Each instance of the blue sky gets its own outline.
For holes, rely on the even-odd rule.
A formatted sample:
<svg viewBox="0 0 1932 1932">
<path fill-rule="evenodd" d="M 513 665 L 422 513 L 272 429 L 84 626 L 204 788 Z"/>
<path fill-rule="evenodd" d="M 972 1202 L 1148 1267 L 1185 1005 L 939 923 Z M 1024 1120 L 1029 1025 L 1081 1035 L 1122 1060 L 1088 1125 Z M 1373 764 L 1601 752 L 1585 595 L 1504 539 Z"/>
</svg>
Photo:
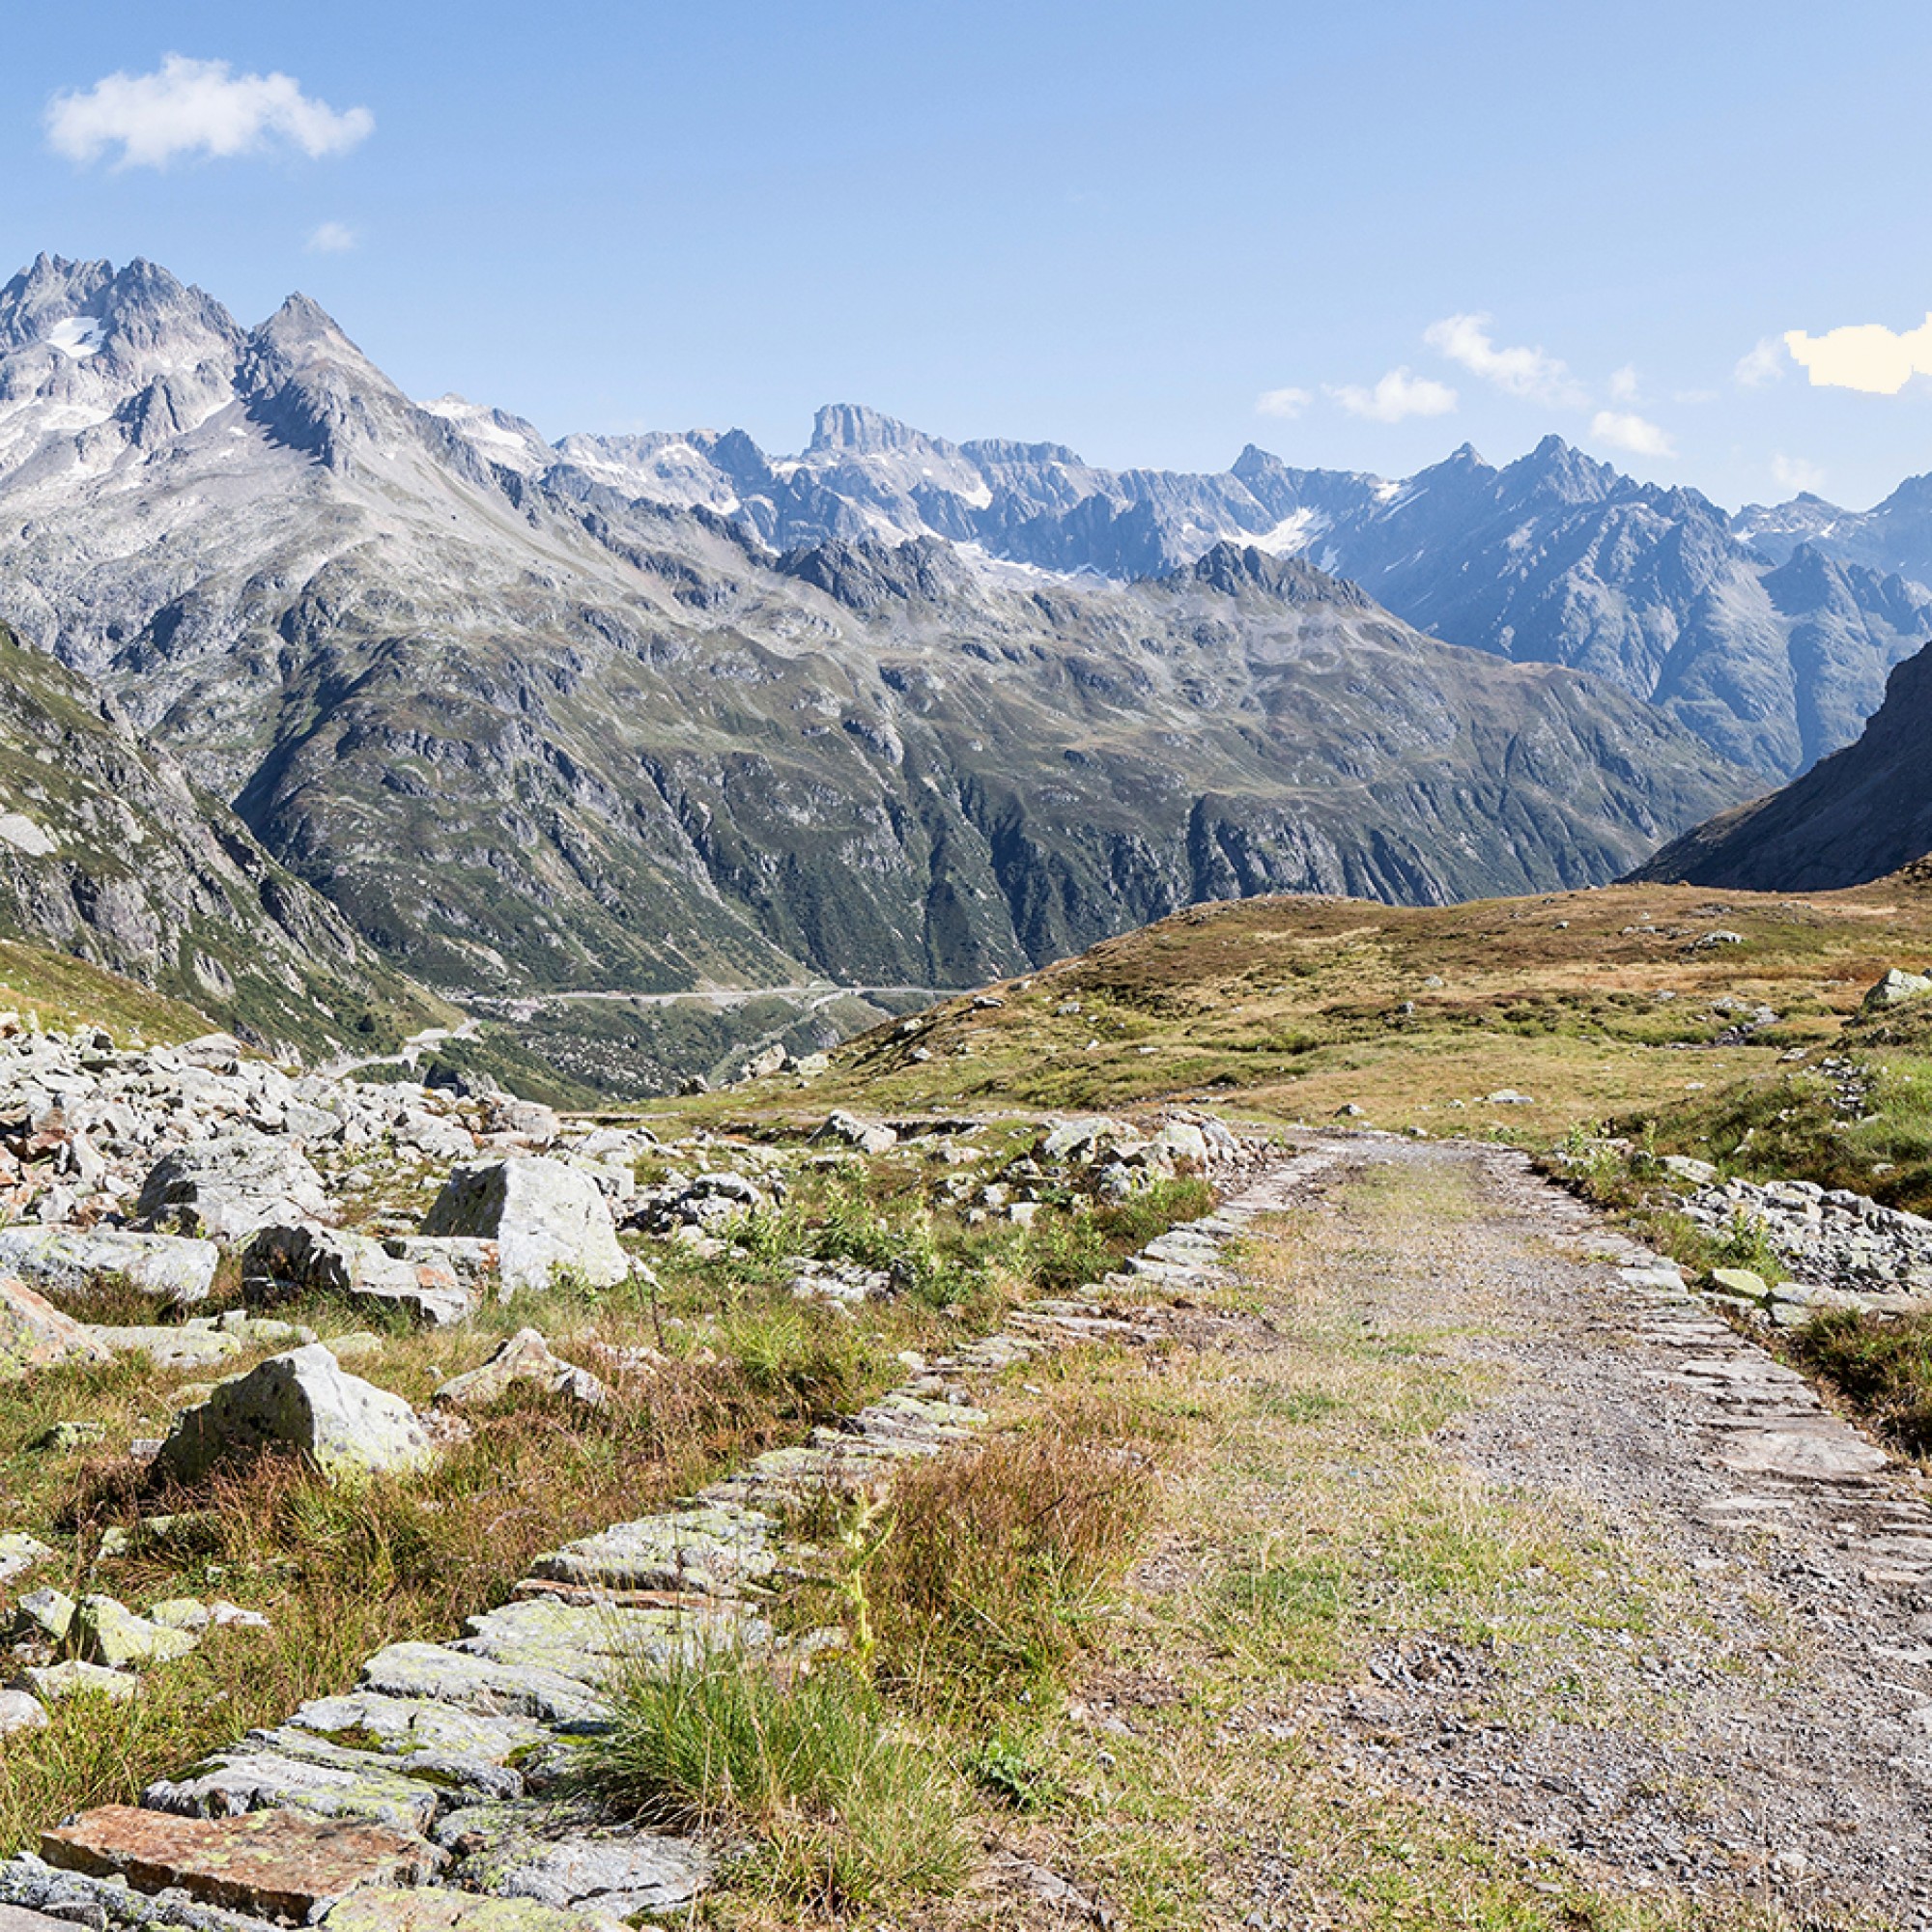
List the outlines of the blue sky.
<svg viewBox="0 0 1932 1932">
<path fill-rule="evenodd" d="M 864 401 L 943 435 L 1059 440 L 1108 465 L 1222 468 L 1251 440 L 1295 462 L 1406 472 L 1467 440 L 1500 462 L 1552 430 L 1641 475 L 1692 484 L 1729 505 L 1786 497 L 1801 483 L 1860 505 L 1932 464 L 1932 338 L 1838 338 L 1801 368 L 1783 337 L 1875 324 L 1904 335 L 1932 310 L 1932 206 L 1922 147 L 1932 10 L 1903 5 L 1627 4 L 1099 5 L 1071 0 L 938 5 L 441 4 L 69 3 L 10 18 L 0 137 L 0 274 L 46 251 L 161 261 L 253 323 L 303 288 L 412 394 L 453 390 L 527 414 L 545 433 L 741 425 L 771 450 L 796 449 L 819 402 Z M 154 76 L 170 53 L 195 64 L 199 104 L 97 89 L 108 75 Z"/>
</svg>

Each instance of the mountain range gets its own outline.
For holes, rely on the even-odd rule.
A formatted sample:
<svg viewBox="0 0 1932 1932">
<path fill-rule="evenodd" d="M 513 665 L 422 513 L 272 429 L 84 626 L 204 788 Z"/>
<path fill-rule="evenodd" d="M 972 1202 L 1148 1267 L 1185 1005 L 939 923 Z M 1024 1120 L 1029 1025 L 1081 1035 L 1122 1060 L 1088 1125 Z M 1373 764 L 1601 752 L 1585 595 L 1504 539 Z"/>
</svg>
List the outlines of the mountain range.
<svg viewBox="0 0 1932 1932">
<path fill-rule="evenodd" d="M 431 404 L 481 450 L 528 476 L 593 481 L 631 497 L 726 516 L 779 551 L 838 538 L 898 541 L 929 535 L 1046 570 L 1132 579 L 1181 569 L 1224 540 L 1307 560 L 1350 580 L 1418 629 L 1521 662 L 1556 663 L 1590 671 L 1664 709 L 1725 756 L 1781 780 L 1852 738 L 1879 700 L 1887 670 L 1932 633 L 1932 478 L 1918 480 L 1862 519 L 1807 499 L 1733 518 L 1694 490 L 1641 484 L 1553 438 L 1499 469 L 1467 447 L 1406 479 L 1293 467 L 1250 444 L 1223 473 L 1095 469 L 1063 446 L 993 440 L 952 444 L 859 407 L 821 409 L 809 445 L 798 457 L 767 458 L 743 432 L 565 439 L 551 446 L 523 421 L 447 397 Z"/>
<path fill-rule="evenodd" d="M 450 398 L 413 403 L 303 297 L 252 329 L 157 267 L 42 259 L 0 290 L 0 618 L 100 695 L 152 756 L 171 759 L 384 962 L 448 995 L 562 1008 L 579 995 L 812 982 L 949 987 L 1026 968 L 1192 900 L 1265 891 L 1345 892 L 1421 902 L 1596 882 L 1856 731 L 1889 667 L 1932 632 L 1932 597 L 1909 581 L 1802 542 L 1781 561 L 1743 541 L 1702 497 L 1635 484 L 1554 442 L 1499 471 L 1466 451 L 1406 482 L 1291 469 L 1251 450 L 1222 478 L 1093 471 L 1054 445 L 945 444 L 858 409 L 825 411 L 806 457 L 767 460 L 742 436 L 544 440 L 517 417 Z M 603 1014 L 549 1037 L 558 1065 L 606 1086 L 637 1079 Z"/>
</svg>

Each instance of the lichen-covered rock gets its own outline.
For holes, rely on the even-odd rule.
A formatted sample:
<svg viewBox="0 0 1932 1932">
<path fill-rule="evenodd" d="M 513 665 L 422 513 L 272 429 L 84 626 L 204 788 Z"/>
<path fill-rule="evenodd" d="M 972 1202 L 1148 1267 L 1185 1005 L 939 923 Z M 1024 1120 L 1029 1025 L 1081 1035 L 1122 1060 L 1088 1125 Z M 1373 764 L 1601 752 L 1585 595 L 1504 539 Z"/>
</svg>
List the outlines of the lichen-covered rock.
<svg viewBox="0 0 1932 1932">
<path fill-rule="evenodd" d="M 599 1910 L 561 1909 L 526 1898 L 479 1897 L 476 1893 L 431 1887 L 404 1889 L 366 1889 L 354 1893 L 333 1908 L 322 1923 L 326 1932 L 628 1932 L 629 1920 Z"/>
<path fill-rule="evenodd" d="M 136 1215 L 151 1229 L 235 1242 L 270 1224 L 333 1218 L 320 1175 L 299 1150 L 283 1139 L 256 1134 L 233 1134 L 169 1151 L 150 1169 L 136 1204 Z"/>
<path fill-rule="evenodd" d="M 604 1406 L 610 1400 L 610 1391 L 589 1372 L 554 1354 L 540 1331 L 526 1327 L 500 1345 L 488 1360 L 475 1369 L 446 1380 L 433 1393 L 436 1404 L 456 1407 L 470 1406 L 497 1400 L 520 1386 L 566 1396 L 587 1406 Z"/>
<path fill-rule="evenodd" d="M 327 1293 L 366 1307 L 402 1310 L 417 1321 L 442 1326 L 467 1319 L 473 1311 L 477 1296 L 447 1267 L 433 1261 L 399 1258 L 376 1238 L 302 1223 L 267 1225 L 251 1236 L 243 1252 L 243 1293 L 253 1302 L 272 1301 L 301 1292 Z"/>
<path fill-rule="evenodd" d="M 1875 1010 L 1932 993 L 1932 976 L 1913 973 L 1892 967 L 1867 992 L 1862 1002 L 1864 1010 Z"/>
<path fill-rule="evenodd" d="M 155 1462 L 156 1473 L 182 1482 L 197 1481 L 219 1463 L 249 1460 L 270 1448 L 295 1449 L 333 1481 L 348 1481 L 424 1467 L 434 1459 L 433 1445 L 407 1402 L 345 1372 L 324 1345 L 315 1344 L 269 1358 L 249 1373 L 220 1384 L 206 1403 L 178 1416 Z"/>
<path fill-rule="evenodd" d="M 11 1634 L 17 1639 L 41 1638 L 55 1643 L 65 1642 L 76 1609 L 75 1600 L 52 1586 L 43 1586 L 20 1596 L 16 1603 L 9 1628 Z"/>
<path fill-rule="evenodd" d="M 867 1120 L 841 1109 L 833 1111 L 811 1137 L 818 1141 L 835 1140 L 867 1154 L 883 1153 L 896 1147 L 898 1139 L 896 1131 L 884 1123 Z"/>
<path fill-rule="evenodd" d="M 52 1558 L 56 1552 L 29 1533 L 14 1532 L 0 1536 L 0 1584 L 7 1584 L 26 1574 L 37 1565 Z"/>
<path fill-rule="evenodd" d="M 33 1284 L 82 1298 L 105 1277 L 120 1276 L 135 1289 L 164 1296 L 178 1305 L 192 1305 L 208 1297 L 220 1255 L 215 1243 L 185 1236 L 112 1229 L 82 1229 L 68 1227 L 17 1227 L 0 1229 L 0 1270 L 14 1273 Z"/>
<path fill-rule="evenodd" d="M 533 1900 L 550 1907 L 602 1910 L 626 1920 L 641 1913 L 663 1913 L 691 1903 L 707 1876 L 708 1859 L 696 1842 L 645 1831 L 611 1829 L 569 1807 L 490 1804 L 451 1811 L 432 1832 L 434 1842 L 457 1855 L 456 1874 L 466 1884 L 487 1894 Z"/>
<path fill-rule="evenodd" d="M 389 1695 L 365 1688 L 337 1696 L 308 1700 L 294 1713 L 289 1724 L 325 1739 L 355 1738 L 366 1748 L 395 1755 L 436 1750 L 499 1763 L 552 1737 L 547 1727 L 529 1719 L 511 1715 L 485 1715 L 432 1698 Z"/>
<path fill-rule="evenodd" d="M 110 1359 L 108 1350 L 82 1325 L 16 1278 L 0 1276 L 0 1378 L 19 1378 L 34 1370 L 68 1362 L 99 1362 Z"/>
<path fill-rule="evenodd" d="M 71 1696 L 94 1694 L 124 1702 L 137 1695 L 140 1680 L 130 1671 L 119 1670 L 79 1660 L 71 1660 L 47 1666 L 30 1666 L 21 1672 L 22 1679 L 42 1701 L 48 1702 Z"/>
<path fill-rule="evenodd" d="M 68 1635 L 82 1661 L 117 1670 L 142 1667 L 182 1658 L 195 1649 L 200 1639 L 190 1631 L 167 1628 L 136 1615 L 112 1597 L 98 1594 L 82 1597 L 76 1605 Z"/>
<path fill-rule="evenodd" d="M 138 1351 L 147 1353 L 157 1367 L 176 1369 L 206 1369 L 242 1354 L 242 1344 L 240 1338 L 211 1326 L 156 1324 L 127 1325 L 87 1324 L 88 1335 L 115 1354 Z"/>
<path fill-rule="evenodd" d="M 28 1731 L 44 1728 L 48 1721 L 45 1706 L 29 1691 L 17 1689 L 0 1689 L 0 1737 L 18 1731 Z M 0 1932 L 6 1932 L 5 1918 L 0 1917 Z"/>
<path fill-rule="evenodd" d="M 497 1242 L 501 1287 L 505 1294 L 547 1288 L 558 1268 L 578 1271 L 594 1287 L 611 1287 L 629 1276 L 629 1263 L 617 1241 L 611 1215 L 604 1196 L 591 1178 L 561 1162 L 538 1157 L 515 1156 L 498 1161 L 456 1167 L 426 1218 L 424 1234 L 485 1238 Z"/>
<path fill-rule="evenodd" d="M 365 1662 L 360 1676 L 360 1688 L 394 1697 L 450 1702 L 480 1716 L 532 1717 L 556 1722 L 608 1716 L 606 1701 L 582 1681 L 551 1669 L 505 1663 L 484 1656 L 468 1655 L 443 1645 L 406 1641 L 388 1646 Z"/>
</svg>

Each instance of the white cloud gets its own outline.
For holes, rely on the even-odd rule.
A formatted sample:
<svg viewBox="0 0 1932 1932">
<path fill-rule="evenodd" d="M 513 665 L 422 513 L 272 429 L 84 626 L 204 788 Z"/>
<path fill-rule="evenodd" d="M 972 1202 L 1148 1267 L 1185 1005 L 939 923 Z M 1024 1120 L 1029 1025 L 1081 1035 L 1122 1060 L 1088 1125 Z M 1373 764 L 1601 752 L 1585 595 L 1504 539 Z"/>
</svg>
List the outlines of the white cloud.
<svg viewBox="0 0 1932 1932">
<path fill-rule="evenodd" d="M 1457 391 L 1430 379 L 1414 377 L 1406 366 L 1387 372 L 1371 390 L 1355 385 L 1328 386 L 1324 392 L 1348 412 L 1376 421 L 1393 423 L 1410 416 L 1433 416 L 1448 413 L 1457 407 Z"/>
<path fill-rule="evenodd" d="M 1676 452 L 1667 432 L 1634 412 L 1599 411 L 1592 419 L 1590 433 L 1593 440 L 1632 453 L 1659 458 L 1674 457 Z"/>
<path fill-rule="evenodd" d="M 1291 419 L 1298 416 L 1312 399 L 1311 392 L 1302 388 L 1290 386 L 1264 391 L 1256 400 L 1257 412 L 1266 415 Z"/>
<path fill-rule="evenodd" d="M 1825 480 L 1825 472 L 1820 467 L 1804 459 L 1789 457 L 1780 452 L 1774 455 L 1771 465 L 1772 474 L 1780 485 L 1797 492 L 1819 492 Z"/>
<path fill-rule="evenodd" d="M 279 72 L 235 74 L 226 61 L 201 61 L 170 53 L 156 71 L 140 74 L 114 71 L 87 90 L 60 93 L 49 100 L 43 119 L 50 147 L 77 162 L 90 162 L 118 146 L 117 167 L 164 167 L 181 156 L 227 156 L 254 153 L 274 142 L 288 143 L 314 159 L 353 148 L 374 129 L 373 115 L 361 106 L 339 112 L 304 95 L 295 78 Z"/>
<path fill-rule="evenodd" d="M 324 253 L 348 252 L 357 245 L 358 238 L 355 230 L 340 221 L 328 220 L 321 223 L 310 233 L 304 245 L 309 252 Z"/>
<path fill-rule="evenodd" d="M 1489 332 L 1490 316 L 1483 314 L 1458 314 L 1436 321 L 1426 329 L 1424 340 L 1442 355 L 1513 396 L 1570 407 L 1581 407 L 1588 399 L 1562 361 L 1546 354 L 1540 347 L 1497 347 Z"/>
<path fill-rule="evenodd" d="M 1612 373 L 1608 382 L 1609 392 L 1613 400 L 1632 404 L 1639 399 L 1640 387 L 1638 373 L 1634 365 L 1627 364 Z"/>
<path fill-rule="evenodd" d="M 1916 374 L 1932 375 L 1932 312 L 1919 327 L 1900 333 L 1879 324 L 1842 326 L 1815 338 L 1801 330 L 1788 330 L 1782 339 L 1794 359 L 1806 368 L 1812 386 L 1839 386 L 1875 394 L 1897 394 Z"/>
<path fill-rule="evenodd" d="M 1735 364 L 1732 378 L 1740 386 L 1755 388 L 1782 379 L 1787 364 L 1783 339 L 1776 336 L 1769 336 L 1762 339 Z"/>
</svg>

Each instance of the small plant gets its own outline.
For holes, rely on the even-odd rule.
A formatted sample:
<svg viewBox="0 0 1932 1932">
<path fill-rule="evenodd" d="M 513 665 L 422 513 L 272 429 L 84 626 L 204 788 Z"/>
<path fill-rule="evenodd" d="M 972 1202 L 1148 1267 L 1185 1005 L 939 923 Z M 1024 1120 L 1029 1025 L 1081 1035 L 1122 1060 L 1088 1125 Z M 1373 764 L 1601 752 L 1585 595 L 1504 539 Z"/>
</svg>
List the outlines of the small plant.
<svg viewBox="0 0 1932 1932">
<path fill-rule="evenodd" d="M 945 1458 L 905 1473 L 893 1488 L 894 1530 L 870 1557 L 867 1599 L 879 1683 L 925 1709 L 990 1708 L 1051 1679 L 1076 1655 L 1109 1587 L 1138 1546 L 1154 1503 L 1155 1484 L 1145 1442 L 1126 1418 L 1071 1415 L 1043 1428 Z"/>
<path fill-rule="evenodd" d="M 769 1658 L 739 1647 L 722 1647 L 623 1671 L 611 1690 L 611 1729 L 583 1742 L 577 1770 L 586 1787 L 652 1823 L 678 1828 L 725 1826 L 756 1834 L 744 1873 L 791 1904 L 836 1915 L 891 1895 L 943 1892 L 956 1882 L 968 1855 L 960 1784 L 929 1745 L 894 1722 L 878 1692 L 862 1673 L 839 1662 L 785 1673 Z"/>
<path fill-rule="evenodd" d="M 1787 1278 L 1783 1264 L 1762 1221 L 1740 1209 L 1734 1211 L 1727 1228 L 1715 1248 L 1719 1265 L 1748 1270 L 1772 1286 Z"/>
<path fill-rule="evenodd" d="M 1048 1809 L 1065 1796 L 1063 1784 L 1050 1771 L 1037 1763 L 1026 1745 L 1002 1729 L 966 1754 L 963 1768 L 977 1785 L 1017 1810 L 1032 1811 Z"/>
<path fill-rule="evenodd" d="M 1799 1364 L 1823 1376 L 1908 1453 L 1920 1456 L 1932 1454 L 1932 1317 L 1918 1315 L 1889 1318 L 1850 1308 L 1822 1311 L 1790 1335 L 1790 1351 Z"/>
</svg>

